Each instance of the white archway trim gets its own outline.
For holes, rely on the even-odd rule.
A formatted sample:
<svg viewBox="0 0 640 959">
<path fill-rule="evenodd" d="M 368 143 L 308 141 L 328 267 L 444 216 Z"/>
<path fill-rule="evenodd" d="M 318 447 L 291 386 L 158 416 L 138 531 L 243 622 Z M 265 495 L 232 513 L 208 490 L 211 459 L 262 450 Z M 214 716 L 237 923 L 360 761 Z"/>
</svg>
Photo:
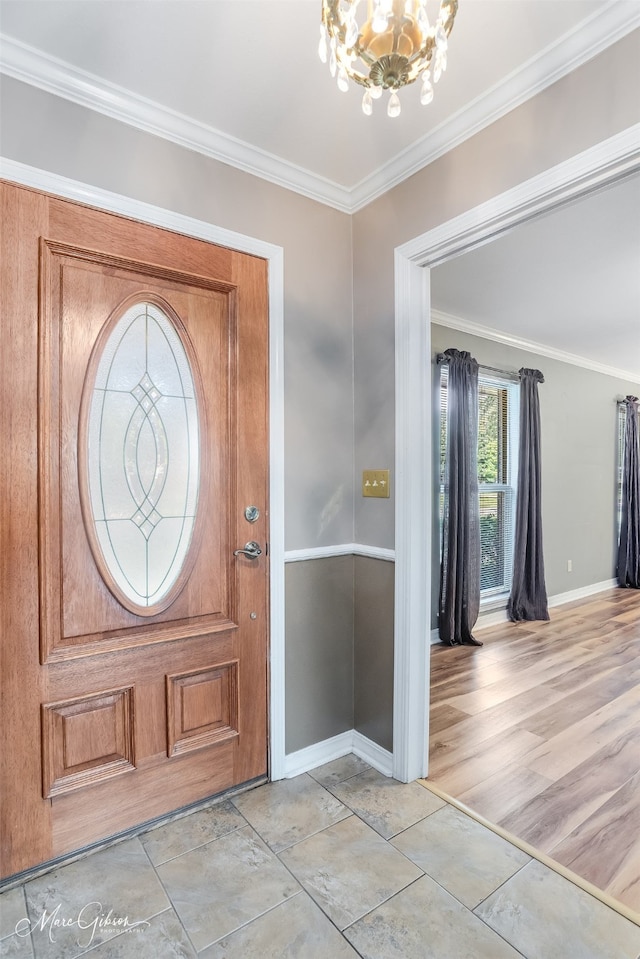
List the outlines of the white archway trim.
<svg viewBox="0 0 640 959">
<path fill-rule="evenodd" d="M 395 249 L 396 453 L 396 536 L 394 686 L 394 778 L 407 782 L 428 774 L 429 653 L 431 606 L 431 425 L 430 290 L 428 268 L 478 246 L 532 218 L 640 171 L 640 123 L 532 178 Z"/>
<path fill-rule="evenodd" d="M 271 579 L 270 606 L 270 778 L 276 780 L 285 776 L 285 656 L 284 633 L 284 373 L 283 366 L 284 348 L 284 255 L 281 247 L 168 210 L 4 158 L 0 157 L 0 176 L 7 180 L 78 202 L 263 258 L 268 261 L 269 289 L 270 414 L 270 492 L 271 530 L 270 537 Z"/>
</svg>

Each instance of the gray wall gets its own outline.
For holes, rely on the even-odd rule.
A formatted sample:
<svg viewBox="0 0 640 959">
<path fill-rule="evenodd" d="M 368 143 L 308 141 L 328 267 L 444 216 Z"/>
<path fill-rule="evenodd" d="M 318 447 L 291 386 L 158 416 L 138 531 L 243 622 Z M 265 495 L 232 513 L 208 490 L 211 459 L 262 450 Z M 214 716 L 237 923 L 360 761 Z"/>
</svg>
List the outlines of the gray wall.
<svg viewBox="0 0 640 959">
<path fill-rule="evenodd" d="M 355 596 L 354 621 L 354 674 L 357 680 L 354 687 L 354 729 L 389 751 L 393 749 L 393 677 L 394 583 L 395 563 L 356 555 L 354 584 Z"/>
<path fill-rule="evenodd" d="M 285 264 L 285 450 L 286 548 L 293 549 L 353 542 L 353 416 L 351 218 L 317 202 L 3 76 L 0 91 L 0 145 L 5 157 L 215 224 L 283 247 Z M 352 575 L 345 583 L 336 575 L 325 577 L 322 565 L 303 578 L 301 568 L 286 568 L 287 608 L 286 664 L 287 672 L 286 737 L 289 751 L 318 741 L 353 725 L 353 598 Z"/>
<path fill-rule="evenodd" d="M 616 505 L 617 399 L 630 393 L 638 396 L 640 385 L 575 366 L 483 338 L 433 324 L 431 330 L 433 355 L 450 347 L 467 350 L 482 364 L 514 372 L 523 367 L 540 369 L 546 380 L 539 388 L 542 436 L 542 487 L 543 539 L 547 592 L 550 597 L 612 579 L 615 573 Z M 434 565 L 433 578 L 435 596 L 438 571 Z M 567 570 L 567 560 L 572 560 L 572 573 Z M 437 519 L 434 515 L 434 532 L 437 528 Z"/>
<path fill-rule="evenodd" d="M 286 656 L 285 660 L 287 721 L 286 728 L 286 752 L 290 753 L 352 729 L 354 725 L 353 692 L 354 667 L 353 646 L 354 624 L 354 557 L 349 555 L 289 563 L 286 567 Z"/>
<path fill-rule="evenodd" d="M 394 463 L 394 248 L 639 122 L 640 100 L 637 95 L 637 65 L 640 60 L 640 31 L 636 31 L 422 170 L 354 215 L 354 344 L 355 478 L 366 468 Z M 571 524 L 549 504 L 546 524 L 558 520 L 559 528 L 548 536 L 559 552 L 549 556 L 548 575 L 552 590 L 563 591 L 611 577 L 612 517 L 601 516 L 593 530 L 586 516 Z M 394 485 L 392 477 L 390 500 L 355 500 L 355 542 L 382 547 L 394 547 Z M 369 661 L 388 661 L 393 641 L 388 631 L 380 630 L 366 637 Z M 615 381 L 603 386 L 599 419 L 613 417 L 614 410 L 609 404 L 620 387 Z M 355 702 L 364 701 L 369 693 L 369 675 L 355 663 Z M 573 476 L 580 468 L 562 447 L 544 454 L 549 461 L 555 454 Z M 599 455 L 591 443 L 581 453 L 582 471 L 592 472 Z M 378 722 L 381 728 L 390 729 L 392 711 L 383 702 Z M 563 485 L 563 477 L 557 474 L 548 481 L 546 497 L 557 501 L 552 488 Z M 597 468 L 599 488 L 611 481 L 608 464 Z M 571 370 L 570 382 L 580 389 L 584 381 L 579 370 Z M 356 581 L 356 610 L 367 603 Z M 566 558 L 573 558 L 573 574 L 566 574 Z M 544 361 L 544 373 L 551 376 L 551 363 Z M 595 546 L 597 556 L 587 557 L 586 551 Z M 532 355 L 517 366 L 532 364 Z"/>
<path fill-rule="evenodd" d="M 620 42 L 351 217 L 205 157 L 8 78 L 2 78 L 0 142 L 3 156 L 281 245 L 285 254 L 286 547 L 290 549 L 354 542 L 394 547 L 393 496 L 389 501 L 356 499 L 354 512 L 354 448 L 356 480 L 363 468 L 394 465 L 394 322 L 393 249 L 400 244 L 639 121 L 636 85 L 640 30 Z M 287 749 L 291 751 L 341 731 L 353 720 L 359 729 L 389 748 L 391 741 L 390 663 L 393 655 L 391 564 L 356 560 L 354 576 L 342 575 L 344 563 L 333 561 L 287 567 Z M 375 597 L 380 616 L 371 617 L 372 586 L 378 574 L 384 582 Z M 351 688 L 347 679 L 354 654 L 356 665 Z M 332 684 L 337 671 L 345 682 Z"/>
<path fill-rule="evenodd" d="M 640 29 L 636 31 L 408 179 L 353 216 L 354 245 L 355 465 L 356 478 L 363 468 L 394 463 L 394 248 L 639 122 L 640 100 L 637 94 Z M 375 501 L 355 500 L 355 542 L 384 547 L 394 546 L 394 503 L 393 497 L 380 509 L 373 509 Z"/>
<path fill-rule="evenodd" d="M 351 217 L 258 178 L 3 76 L 0 88 L 0 146 L 5 157 L 282 246 L 285 260 L 286 548 L 294 549 L 353 541 L 353 441 Z"/>
</svg>

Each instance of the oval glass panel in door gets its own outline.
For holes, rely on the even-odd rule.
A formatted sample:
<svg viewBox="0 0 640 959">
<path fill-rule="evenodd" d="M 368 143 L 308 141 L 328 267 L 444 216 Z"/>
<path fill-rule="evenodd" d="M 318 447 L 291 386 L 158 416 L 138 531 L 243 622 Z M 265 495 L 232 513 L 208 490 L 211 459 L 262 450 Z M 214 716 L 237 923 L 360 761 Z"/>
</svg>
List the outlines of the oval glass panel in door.
<svg viewBox="0 0 640 959">
<path fill-rule="evenodd" d="M 200 479 L 200 452 L 197 371 L 188 351 L 169 308 L 146 300 L 134 302 L 109 322 L 95 347 L 83 398 L 86 446 L 80 445 L 80 474 L 86 477 L 87 489 L 81 492 L 87 532 L 98 567 L 109 589 L 126 608 L 140 615 L 152 615 L 168 607 L 183 586 L 191 564 L 188 560 L 193 540 Z"/>
</svg>

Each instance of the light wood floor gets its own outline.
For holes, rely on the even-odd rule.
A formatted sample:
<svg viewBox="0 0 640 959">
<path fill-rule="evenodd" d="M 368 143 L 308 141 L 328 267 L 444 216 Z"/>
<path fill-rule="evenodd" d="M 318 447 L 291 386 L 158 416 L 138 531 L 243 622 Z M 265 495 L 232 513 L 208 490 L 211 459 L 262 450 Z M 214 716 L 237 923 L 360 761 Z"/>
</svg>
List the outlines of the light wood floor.
<svg viewBox="0 0 640 959">
<path fill-rule="evenodd" d="M 640 590 L 612 589 L 587 599 L 551 609 L 549 623 L 503 624 L 476 634 L 485 642 L 483 648 L 434 646 L 431 653 L 430 781 L 498 826 L 536 847 L 629 907 L 640 913 Z"/>
</svg>

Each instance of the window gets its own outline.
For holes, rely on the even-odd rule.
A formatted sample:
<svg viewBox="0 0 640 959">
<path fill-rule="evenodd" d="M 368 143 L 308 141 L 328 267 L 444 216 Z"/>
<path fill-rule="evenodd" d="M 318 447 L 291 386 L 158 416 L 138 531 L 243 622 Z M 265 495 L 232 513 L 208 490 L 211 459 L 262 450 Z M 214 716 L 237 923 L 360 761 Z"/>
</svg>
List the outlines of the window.
<svg viewBox="0 0 640 959">
<path fill-rule="evenodd" d="M 624 438 L 626 422 L 626 406 L 621 402 L 618 406 L 618 424 L 617 447 L 617 463 L 616 476 L 617 480 L 616 499 L 617 533 L 617 539 L 619 540 L 621 528 L 622 516 L 622 497 L 623 475 L 624 453 Z"/>
<path fill-rule="evenodd" d="M 617 441 L 616 492 L 617 541 L 619 540 L 621 528 L 622 516 L 622 499 L 623 477 L 625 435 L 627 408 L 623 402 L 618 402 Z M 640 434 L 640 408 L 638 414 L 638 425 Z"/>
<path fill-rule="evenodd" d="M 515 517 L 515 489 L 517 470 L 517 448 L 519 392 L 517 383 L 506 378 L 485 374 L 480 371 L 478 389 L 479 420 L 478 425 L 478 471 L 481 553 L 481 602 L 486 603 L 510 590 L 512 576 Z M 447 365 L 441 367 L 440 398 L 440 520 L 443 512 L 446 441 Z"/>
<path fill-rule="evenodd" d="M 86 513 L 92 520 L 88 532 L 100 568 L 110 588 L 127 609 L 145 616 L 164 609 L 175 595 L 189 553 L 194 529 L 200 477 L 199 421 L 194 372 L 176 325 L 157 303 L 136 302 L 105 326 L 105 338 L 97 344 L 93 380 L 86 381 L 84 402 L 88 408 L 86 443 L 80 448 L 80 466 L 87 479 Z"/>
</svg>

